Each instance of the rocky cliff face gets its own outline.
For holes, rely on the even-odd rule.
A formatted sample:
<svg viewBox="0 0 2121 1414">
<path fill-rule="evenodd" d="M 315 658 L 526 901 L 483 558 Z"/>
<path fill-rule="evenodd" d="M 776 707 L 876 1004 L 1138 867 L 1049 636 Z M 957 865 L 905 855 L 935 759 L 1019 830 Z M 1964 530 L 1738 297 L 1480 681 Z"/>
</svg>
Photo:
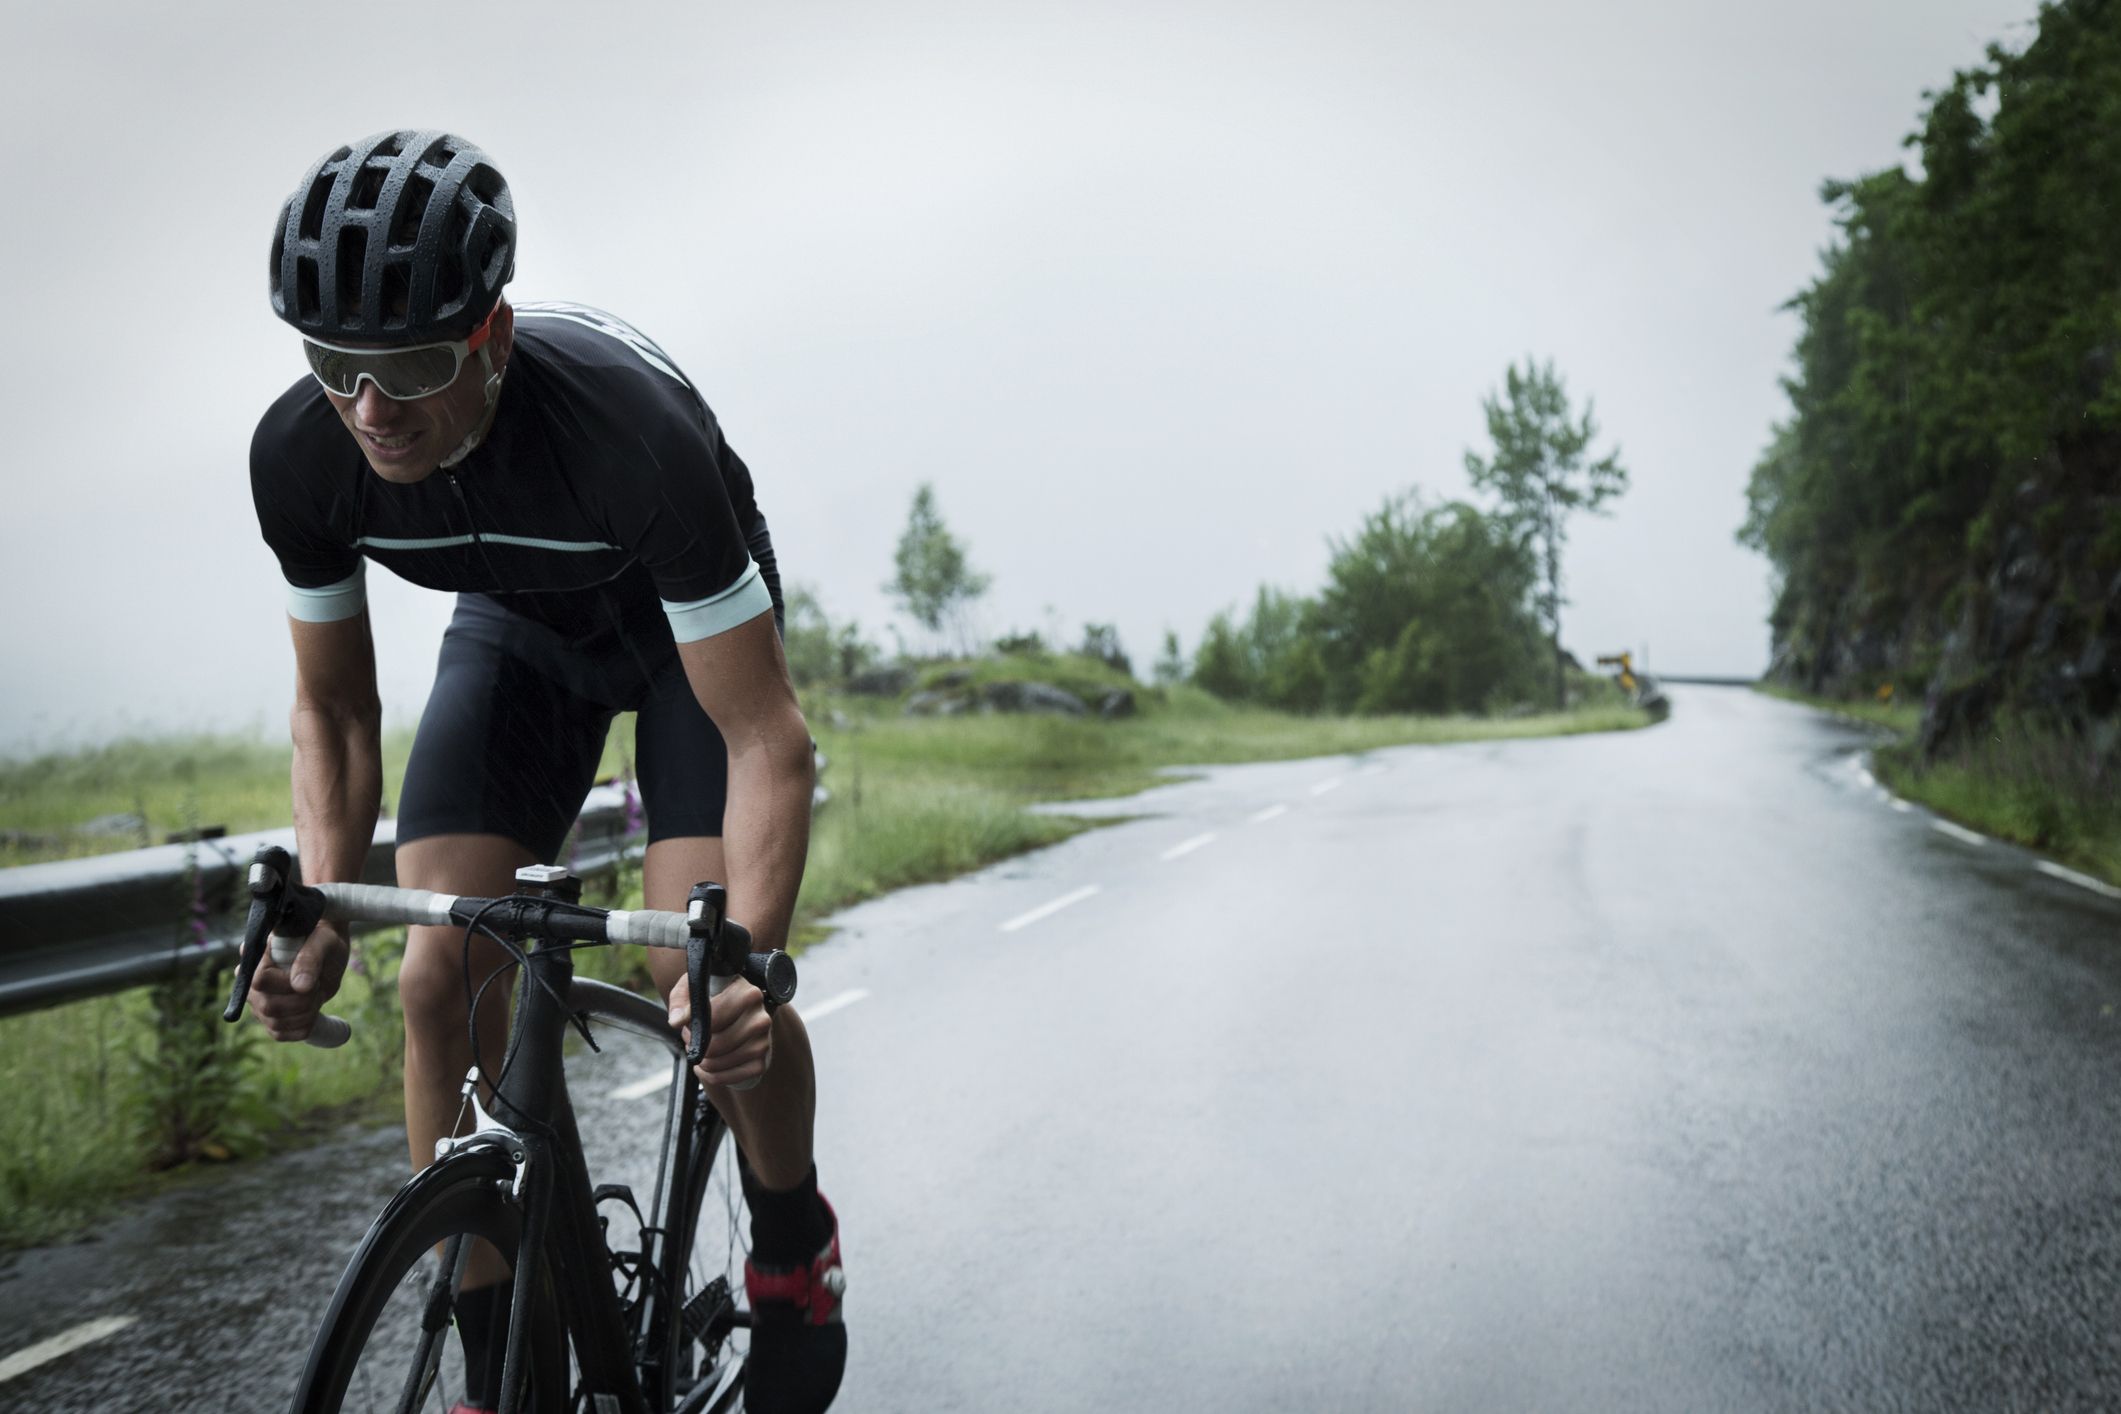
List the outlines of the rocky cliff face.
<svg viewBox="0 0 2121 1414">
<path fill-rule="evenodd" d="M 1777 613 L 1773 680 L 1836 697 L 1869 694 L 1890 682 L 1899 693 L 1923 695 L 1923 750 L 1933 755 L 1987 726 L 2001 710 L 2029 713 L 2082 734 L 2097 760 L 2121 770 L 2121 471 L 2121 457 L 2083 457 L 2059 461 L 2046 475 L 2026 478 L 1968 529 L 1967 571 L 1894 583 L 1875 575 L 1844 593 L 1806 600 L 1787 591 Z"/>
</svg>

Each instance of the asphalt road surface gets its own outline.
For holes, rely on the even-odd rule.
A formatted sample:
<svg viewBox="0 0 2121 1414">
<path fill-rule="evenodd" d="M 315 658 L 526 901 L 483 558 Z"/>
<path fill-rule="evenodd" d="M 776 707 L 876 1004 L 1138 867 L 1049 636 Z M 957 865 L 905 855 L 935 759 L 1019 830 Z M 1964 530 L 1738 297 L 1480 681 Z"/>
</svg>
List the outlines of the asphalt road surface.
<svg viewBox="0 0 2121 1414">
<path fill-rule="evenodd" d="M 1737 689 L 1679 688 L 1672 721 L 1648 732 L 1221 769 L 1116 806 L 1138 817 L 967 879 L 866 904 L 802 964 L 821 1076 L 820 1173 L 843 1218 L 853 1362 L 839 1407 L 851 1411 L 2096 1409 L 2121 1402 L 2121 901 L 1892 802 L 1862 774 L 1856 729 Z M 373 1130 L 187 1186 L 131 1210 L 97 1242 L 20 1255 L 0 1266 L 0 1356 L 84 1330 L 83 1344 L 0 1382 L 0 1408 L 33 1410 L 278 1408 L 339 1264 L 403 1165 L 401 1137 Z M 615 1099 L 648 1061 L 623 1047 L 576 1076 L 586 1129 L 612 1154 L 652 1142 L 660 1098 Z"/>
</svg>

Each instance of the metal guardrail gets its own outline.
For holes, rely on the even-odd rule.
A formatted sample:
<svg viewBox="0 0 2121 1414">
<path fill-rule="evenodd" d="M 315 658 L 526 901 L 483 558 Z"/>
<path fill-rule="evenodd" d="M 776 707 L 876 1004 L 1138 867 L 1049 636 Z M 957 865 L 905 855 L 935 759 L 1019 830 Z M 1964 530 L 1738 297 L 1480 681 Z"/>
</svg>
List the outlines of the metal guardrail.
<svg viewBox="0 0 2121 1414">
<path fill-rule="evenodd" d="M 1669 684 L 1744 687 L 1756 686 L 1760 679 L 1751 677 L 1687 675 L 1661 674 L 1657 677 L 1663 682 Z"/>
<path fill-rule="evenodd" d="M 258 846 L 271 843 L 295 851 L 294 830 L 281 829 L 0 870 L 0 1017 L 153 983 L 203 967 L 217 968 L 232 961 L 242 933 L 247 869 Z M 602 784 L 590 791 L 563 861 L 585 880 L 602 877 L 645 851 L 645 834 L 623 787 Z M 395 820 L 380 821 L 362 873 L 365 882 L 395 882 Z M 812 808 L 823 806 L 830 793 L 818 786 Z"/>
</svg>

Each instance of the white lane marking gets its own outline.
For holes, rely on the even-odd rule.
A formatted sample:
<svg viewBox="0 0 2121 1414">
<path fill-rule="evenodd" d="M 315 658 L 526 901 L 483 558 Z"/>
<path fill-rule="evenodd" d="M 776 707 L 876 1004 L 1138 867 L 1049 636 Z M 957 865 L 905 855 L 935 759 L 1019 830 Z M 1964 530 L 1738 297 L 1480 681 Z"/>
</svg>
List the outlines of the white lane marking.
<svg viewBox="0 0 2121 1414">
<path fill-rule="evenodd" d="M 856 988 L 840 992 L 812 1007 L 799 1008 L 801 1017 L 806 1023 L 811 1022 L 857 1003 L 871 995 L 867 989 Z"/>
<path fill-rule="evenodd" d="M 1277 804 L 1265 808 L 1248 817 L 1248 823 L 1264 823 L 1287 813 L 1289 808 L 1286 804 Z"/>
<path fill-rule="evenodd" d="M 1167 862 L 1180 858 L 1205 846 L 1216 839 L 1216 835 L 1211 832 L 1193 837 L 1167 850 L 1161 855 L 1161 859 Z"/>
<path fill-rule="evenodd" d="M 1894 810 L 1901 813 L 1911 813 L 1913 808 L 1908 802 L 1897 798 L 1889 799 L 1889 803 Z"/>
<path fill-rule="evenodd" d="M 630 1101 L 644 1098 L 669 1088 L 675 1079 L 675 1067 L 671 1066 L 653 1074 L 613 1089 L 609 1093 L 609 1098 L 621 1101 Z"/>
<path fill-rule="evenodd" d="M 1963 843 L 1975 846 L 1982 846 L 1987 842 L 1984 836 L 1946 820 L 1931 820 L 1932 828 Z"/>
<path fill-rule="evenodd" d="M 138 1318 L 131 1316 L 108 1316 L 95 1319 L 25 1348 L 0 1361 L 0 1385 L 88 1344 L 107 1337 L 134 1324 Z"/>
<path fill-rule="evenodd" d="M 2121 889 L 2094 878 L 2049 861 L 2036 861 L 2036 868 L 2052 877 L 2074 884 L 2111 899 L 2121 900 Z"/>
<path fill-rule="evenodd" d="M 1857 778 L 1864 787 L 1869 788 L 1876 784 L 1875 779 L 1870 771 L 1859 766 L 1857 770 Z"/>
<path fill-rule="evenodd" d="M 609 1098 L 624 1101 L 638 1100 L 661 1092 L 675 1082 L 675 1066 L 618 1087 L 609 1092 Z M 861 1001 L 870 995 L 867 989 L 855 988 L 838 993 L 815 1006 L 801 1010 L 801 1015 L 806 1024 Z"/>
<path fill-rule="evenodd" d="M 1100 891 L 1099 886 L 1093 884 L 1085 886 L 1002 924 L 999 930 L 1006 933 L 1017 931 L 1094 895 Z"/>
<path fill-rule="evenodd" d="M 1386 773 L 1391 768 L 1382 764 L 1371 764 L 1357 774 L 1366 777 L 1375 777 Z"/>
<path fill-rule="evenodd" d="M 1315 796 L 1321 796 L 1337 788 L 1342 784 L 1344 777 L 1332 777 L 1314 784 L 1310 789 L 1310 795 Z"/>
</svg>

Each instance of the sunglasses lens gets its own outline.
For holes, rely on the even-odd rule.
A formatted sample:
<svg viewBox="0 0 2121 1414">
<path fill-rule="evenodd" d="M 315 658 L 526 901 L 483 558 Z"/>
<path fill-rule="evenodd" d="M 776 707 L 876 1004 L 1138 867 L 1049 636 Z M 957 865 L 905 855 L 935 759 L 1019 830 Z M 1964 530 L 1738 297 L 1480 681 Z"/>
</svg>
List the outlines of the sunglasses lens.
<svg viewBox="0 0 2121 1414">
<path fill-rule="evenodd" d="M 426 396 L 446 388 L 455 378 L 459 362 L 456 348 L 449 345 L 432 345 L 406 349 L 353 351 L 326 347 L 304 340 L 304 351 L 313 373 L 327 390 L 342 396 L 353 396 L 365 375 L 388 397 L 401 400 Z"/>
</svg>

